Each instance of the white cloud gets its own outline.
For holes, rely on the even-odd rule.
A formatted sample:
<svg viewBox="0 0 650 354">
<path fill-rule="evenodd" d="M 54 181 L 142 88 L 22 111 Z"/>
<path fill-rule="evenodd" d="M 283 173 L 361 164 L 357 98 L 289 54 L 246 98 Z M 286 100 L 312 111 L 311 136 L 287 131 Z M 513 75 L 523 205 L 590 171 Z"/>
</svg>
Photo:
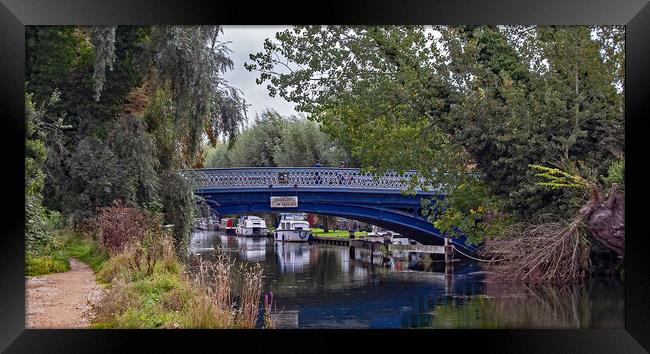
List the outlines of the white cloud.
<svg viewBox="0 0 650 354">
<path fill-rule="evenodd" d="M 222 35 L 220 39 L 225 42 L 232 42 L 227 45 L 231 51 L 230 56 L 234 63 L 234 69 L 227 72 L 224 76 L 227 81 L 233 86 L 239 89 L 244 93 L 244 97 L 250 106 L 248 111 L 249 123 L 254 119 L 255 115 L 261 113 L 264 109 L 269 108 L 273 109 L 283 115 L 298 115 L 294 108 L 294 104 L 289 102 L 278 96 L 274 97 L 270 97 L 267 89 L 267 83 L 258 86 L 255 80 L 260 75 L 256 72 L 250 72 L 244 68 L 244 62 L 250 62 L 249 55 L 263 50 L 263 43 L 266 38 L 274 38 L 276 33 L 289 28 L 289 26 L 224 26 Z"/>
</svg>

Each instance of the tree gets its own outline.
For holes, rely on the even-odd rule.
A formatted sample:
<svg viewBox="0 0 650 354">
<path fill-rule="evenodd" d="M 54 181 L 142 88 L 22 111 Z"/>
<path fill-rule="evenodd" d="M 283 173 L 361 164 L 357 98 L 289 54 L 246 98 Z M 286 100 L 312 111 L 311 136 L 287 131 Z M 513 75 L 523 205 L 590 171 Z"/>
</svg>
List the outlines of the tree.
<svg viewBox="0 0 650 354">
<path fill-rule="evenodd" d="M 229 154 L 232 165 L 236 167 L 253 166 L 266 167 L 277 166 L 274 156 L 274 150 L 277 145 L 281 143 L 281 135 L 288 125 L 288 121 L 276 112 L 271 110 L 266 110 L 256 117 L 254 123 L 249 129 L 245 129 L 241 134 L 234 142 L 231 139 L 231 150 Z"/>
<path fill-rule="evenodd" d="M 303 119 L 296 119 L 291 121 L 281 133 L 279 143 L 274 146 L 273 154 L 274 160 L 278 166 L 303 166 L 312 167 L 315 161 L 320 160 L 324 166 L 336 167 L 342 161 L 347 160 L 344 151 L 336 145 L 335 141 L 328 135 L 321 131 L 317 123 Z"/>
<path fill-rule="evenodd" d="M 45 176 L 42 170 L 46 157 L 46 153 L 41 129 L 39 126 L 40 117 L 44 114 L 44 107 L 40 109 L 36 108 L 32 100 L 34 95 L 26 93 L 25 102 L 26 131 L 25 142 L 25 227 L 26 249 L 32 250 L 47 243 L 48 237 L 45 228 L 45 209 L 42 205 L 43 191 Z"/>
<path fill-rule="evenodd" d="M 332 137 L 322 131 L 317 123 L 308 120 L 295 117 L 284 117 L 272 110 L 267 110 L 258 116 L 252 126 L 242 131 L 236 139 L 228 144 L 222 143 L 209 150 L 206 156 L 206 166 L 213 167 L 253 167 L 298 166 L 312 166 L 315 161 L 320 159 L 325 166 L 338 166 L 342 160 L 349 164 L 354 162 Z"/>
<path fill-rule="evenodd" d="M 205 167 L 231 167 L 232 165 L 228 152 L 228 148 L 226 144 L 219 143 L 212 147 L 208 147 L 205 152 Z"/>
</svg>

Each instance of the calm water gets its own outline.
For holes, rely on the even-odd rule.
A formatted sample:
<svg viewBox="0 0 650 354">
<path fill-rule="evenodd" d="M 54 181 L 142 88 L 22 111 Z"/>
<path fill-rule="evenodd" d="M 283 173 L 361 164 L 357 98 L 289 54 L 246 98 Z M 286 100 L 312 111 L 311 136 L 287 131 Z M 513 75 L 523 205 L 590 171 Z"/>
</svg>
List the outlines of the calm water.
<svg viewBox="0 0 650 354">
<path fill-rule="evenodd" d="M 491 281 L 476 263 L 461 263 L 454 266 L 455 277 L 449 279 L 444 276 L 442 264 L 434 263 L 431 271 L 422 271 L 414 257 L 383 264 L 381 257 L 374 256 L 372 265 L 368 251 L 358 249 L 351 260 L 348 247 L 318 244 L 274 242 L 271 238 L 247 238 L 222 235 L 216 232 L 202 231 L 193 234 L 189 252 L 209 258 L 213 247 L 222 247 L 239 262 L 260 263 L 264 266 L 265 292 L 272 291 L 278 314 L 278 328 L 389 328 L 412 327 L 445 328 L 624 328 L 624 287 L 621 282 L 605 281 L 593 281 L 584 286 L 556 287 L 551 286 L 537 287 Z"/>
</svg>

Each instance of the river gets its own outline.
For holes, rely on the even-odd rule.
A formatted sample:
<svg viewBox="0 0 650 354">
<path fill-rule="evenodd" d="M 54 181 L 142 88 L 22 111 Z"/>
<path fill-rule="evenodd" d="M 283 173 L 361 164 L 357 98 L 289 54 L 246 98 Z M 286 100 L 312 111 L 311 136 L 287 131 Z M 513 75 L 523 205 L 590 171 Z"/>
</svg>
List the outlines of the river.
<svg viewBox="0 0 650 354">
<path fill-rule="evenodd" d="M 270 238 L 249 238 L 223 235 L 213 231 L 197 231 L 192 234 L 189 252 L 209 259 L 212 255 L 211 248 L 221 247 L 238 262 L 263 264 L 264 272 L 264 292 L 273 292 L 277 326 L 281 328 L 556 328 L 624 328 L 624 284 L 619 281 L 597 279 L 580 286 L 530 286 L 492 281 L 476 262 L 461 262 L 454 264 L 454 277 L 444 277 L 444 264 L 434 263 L 428 271 L 424 271 L 416 259 L 393 260 L 390 264 L 382 264 L 381 257 L 373 257 L 374 265 L 367 250 L 357 250 L 352 260 L 347 246 L 275 242 Z"/>
</svg>

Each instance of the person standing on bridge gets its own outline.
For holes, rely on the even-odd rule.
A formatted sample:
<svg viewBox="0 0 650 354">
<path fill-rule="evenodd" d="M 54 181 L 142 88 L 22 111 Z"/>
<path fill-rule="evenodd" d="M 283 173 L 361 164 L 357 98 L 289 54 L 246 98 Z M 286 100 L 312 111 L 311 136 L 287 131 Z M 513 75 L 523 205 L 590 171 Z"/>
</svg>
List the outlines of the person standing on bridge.
<svg viewBox="0 0 650 354">
<path fill-rule="evenodd" d="M 342 172 L 338 172 L 337 175 L 338 183 L 339 185 L 343 185 L 345 180 L 345 177 L 344 177 Z M 339 168 L 345 168 L 345 162 L 341 161 L 339 165 Z"/>
<path fill-rule="evenodd" d="M 320 175 L 319 172 L 315 172 L 316 177 L 315 182 L 317 184 L 322 184 L 322 180 Z M 320 168 L 321 166 L 322 168 L 322 164 L 321 164 L 319 159 L 317 159 L 315 165 L 314 163 L 314 167 Z"/>
</svg>

